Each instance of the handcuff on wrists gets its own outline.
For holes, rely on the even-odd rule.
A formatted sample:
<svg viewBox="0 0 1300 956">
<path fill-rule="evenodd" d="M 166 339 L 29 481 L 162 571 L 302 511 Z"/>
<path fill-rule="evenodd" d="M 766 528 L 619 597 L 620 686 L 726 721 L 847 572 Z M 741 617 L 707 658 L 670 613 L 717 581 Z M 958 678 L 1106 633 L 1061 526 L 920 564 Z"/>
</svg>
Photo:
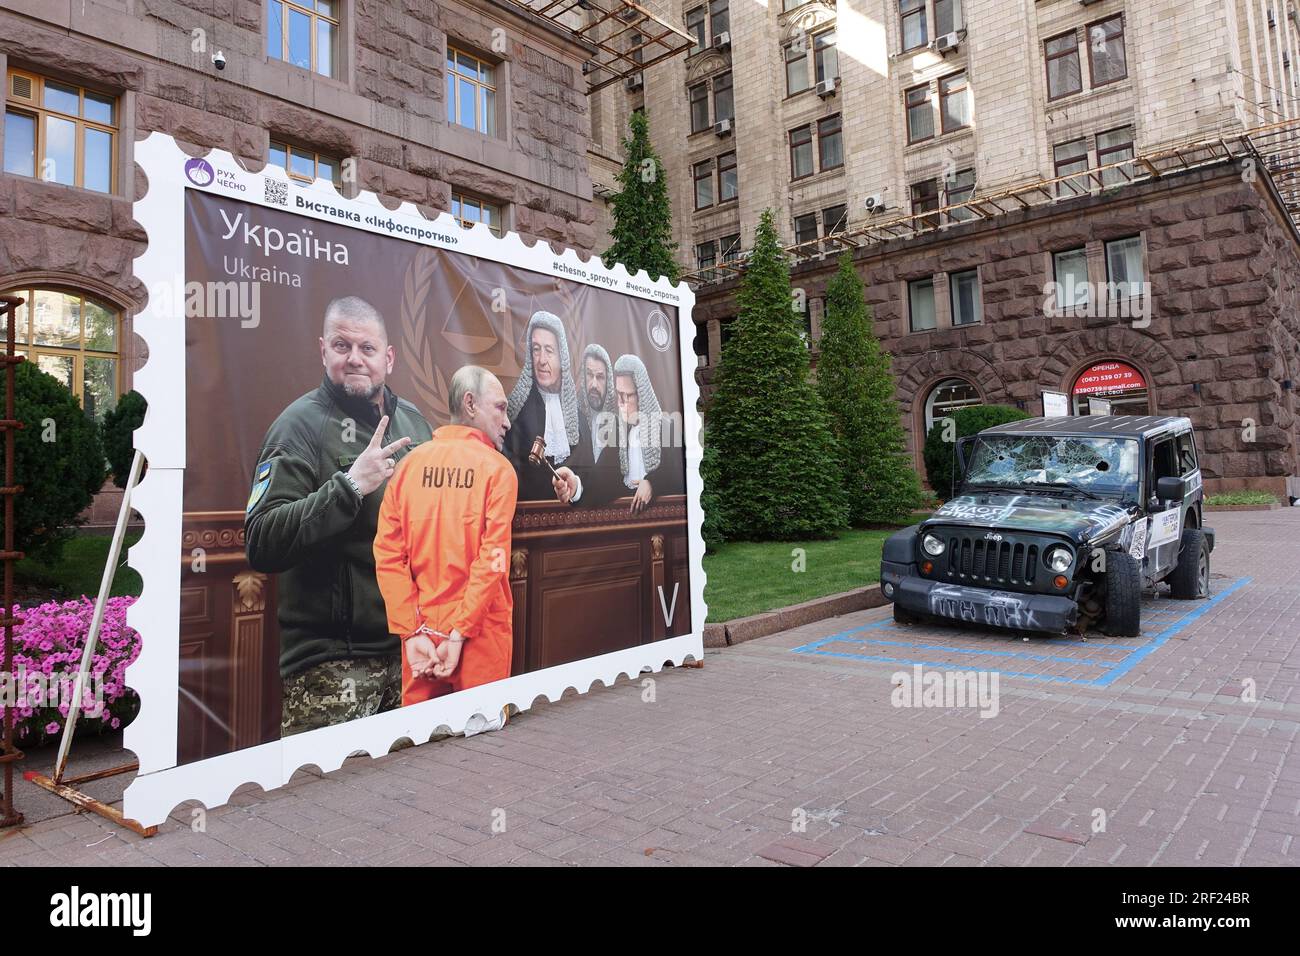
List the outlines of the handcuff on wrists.
<svg viewBox="0 0 1300 956">
<path fill-rule="evenodd" d="M 436 638 L 440 638 L 451 643 L 463 643 L 464 639 L 463 635 L 458 638 L 452 638 L 451 635 L 429 627 L 425 624 L 420 624 L 422 625 L 406 637 L 410 638 L 422 634 Z"/>
</svg>

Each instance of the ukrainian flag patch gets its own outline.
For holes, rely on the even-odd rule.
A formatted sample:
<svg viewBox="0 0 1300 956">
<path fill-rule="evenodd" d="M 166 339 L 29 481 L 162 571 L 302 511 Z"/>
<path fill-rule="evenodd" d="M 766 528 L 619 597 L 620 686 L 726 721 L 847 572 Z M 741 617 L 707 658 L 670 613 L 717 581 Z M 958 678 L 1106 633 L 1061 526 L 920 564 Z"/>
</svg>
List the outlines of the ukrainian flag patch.
<svg viewBox="0 0 1300 956">
<path fill-rule="evenodd" d="M 246 506 L 246 514 L 250 512 L 262 498 L 270 486 L 274 459 L 261 463 L 256 470 L 254 484 Z"/>
</svg>

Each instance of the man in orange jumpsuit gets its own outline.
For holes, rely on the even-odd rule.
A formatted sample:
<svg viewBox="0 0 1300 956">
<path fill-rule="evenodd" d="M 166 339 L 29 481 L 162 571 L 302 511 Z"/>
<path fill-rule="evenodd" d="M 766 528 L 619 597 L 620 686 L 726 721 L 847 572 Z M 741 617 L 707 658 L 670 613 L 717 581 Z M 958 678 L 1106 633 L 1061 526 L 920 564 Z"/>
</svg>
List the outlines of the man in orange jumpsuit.
<svg viewBox="0 0 1300 956">
<path fill-rule="evenodd" d="M 404 706 L 509 677 L 511 668 L 513 603 L 509 582 L 511 530 L 518 490 L 516 471 L 500 451 L 509 427 L 507 398 L 497 377 L 482 368 L 467 365 L 456 372 L 448 389 L 453 424 L 436 429 L 432 439 L 406 455 L 388 482 L 380 510 L 374 548 L 378 584 L 385 603 L 390 631 L 402 639 L 402 702 Z"/>
</svg>

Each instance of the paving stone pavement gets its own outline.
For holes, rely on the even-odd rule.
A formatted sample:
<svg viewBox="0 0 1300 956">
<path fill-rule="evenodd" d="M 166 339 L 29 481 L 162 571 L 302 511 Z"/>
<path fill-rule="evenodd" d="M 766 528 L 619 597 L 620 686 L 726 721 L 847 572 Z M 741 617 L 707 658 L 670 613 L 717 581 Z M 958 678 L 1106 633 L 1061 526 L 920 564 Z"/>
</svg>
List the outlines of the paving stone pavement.
<svg viewBox="0 0 1300 956">
<path fill-rule="evenodd" d="M 1212 561 L 1216 599 L 1191 605 L 1158 599 L 1144 634 L 1128 647 L 1115 638 L 1022 640 L 1002 633 L 893 625 L 887 608 L 850 614 L 706 654 L 703 669 L 670 669 L 653 676 L 654 700 L 647 703 L 645 679 L 537 705 L 497 733 L 438 742 L 381 757 L 352 759 L 334 773 L 301 772 L 281 790 L 240 789 L 229 805 L 208 811 L 202 833 L 193 829 L 195 804 L 181 806 L 153 839 L 142 839 L 92 815 L 70 813 L 0 835 L 0 865 L 699 865 L 790 866 L 987 865 L 1300 865 L 1300 761 L 1296 754 L 1300 703 L 1300 509 L 1209 515 L 1219 537 Z M 895 708 L 893 676 L 914 659 L 933 667 L 998 669 L 1000 695 L 997 717 L 982 718 L 978 708 Z"/>
</svg>

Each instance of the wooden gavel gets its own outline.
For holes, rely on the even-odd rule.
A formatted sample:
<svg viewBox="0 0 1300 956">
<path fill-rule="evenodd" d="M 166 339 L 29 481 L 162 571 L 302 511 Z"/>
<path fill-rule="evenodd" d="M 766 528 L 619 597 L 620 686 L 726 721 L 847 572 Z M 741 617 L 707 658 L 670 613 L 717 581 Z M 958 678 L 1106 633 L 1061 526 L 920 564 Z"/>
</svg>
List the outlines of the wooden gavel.
<svg viewBox="0 0 1300 956">
<path fill-rule="evenodd" d="M 535 465 L 545 464 L 552 472 L 557 479 L 562 480 L 555 468 L 545 456 L 545 441 L 542 436 L 538 436 L 533 439 L 531 449 L 528 456 L 529 462 Z"/>
</svg>

